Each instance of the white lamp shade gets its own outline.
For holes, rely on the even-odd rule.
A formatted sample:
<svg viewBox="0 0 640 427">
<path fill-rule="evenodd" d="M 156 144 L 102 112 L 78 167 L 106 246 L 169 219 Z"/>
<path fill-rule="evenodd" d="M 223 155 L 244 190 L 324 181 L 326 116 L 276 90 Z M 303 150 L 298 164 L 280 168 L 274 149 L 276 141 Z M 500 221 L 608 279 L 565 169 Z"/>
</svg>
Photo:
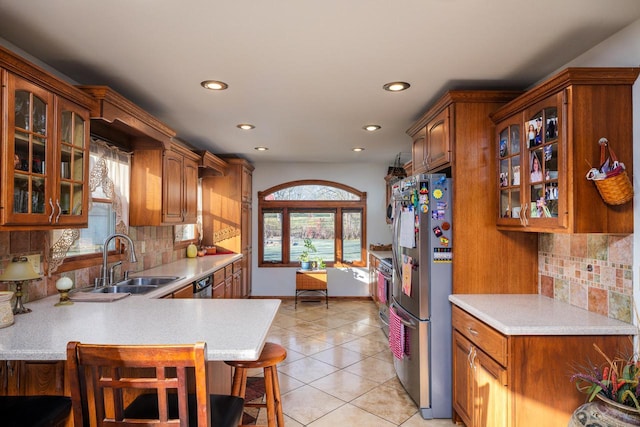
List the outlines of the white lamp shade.
<svg viewBox="0 0 640 427">
<path fill-rule="evenodd" d="M 33 267 L 26 257 L 13 258 L 13 261 L 7 265 L 4 271 L 0 276 L 0 281 L 19 281 L 39 279 L 40 275 L 34 271 Z"/>
</svg>

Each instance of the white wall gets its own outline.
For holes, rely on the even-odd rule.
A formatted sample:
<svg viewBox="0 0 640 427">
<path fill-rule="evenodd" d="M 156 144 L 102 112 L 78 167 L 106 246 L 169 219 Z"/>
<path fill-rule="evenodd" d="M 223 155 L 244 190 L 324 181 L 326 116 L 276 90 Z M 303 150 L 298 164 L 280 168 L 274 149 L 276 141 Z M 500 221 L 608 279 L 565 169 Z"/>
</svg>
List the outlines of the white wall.
<svg viewBox="0 0 640 427">
<path fill-rule="evenodd" d="M 640 67 L 640 19 L 627 27 L 564 66 L 561 68 L 572 67 Z M 633 168 L 634 172 L 633 183 L 635 193 L 634 204 L 634 229 L 640 227 L 640 196 L 638 192 L 640 180 L 640 80 L 637 80 L 633 87 L 633 143 L 634 149 Z M 633 293 L 637 314 L 640 306 L 640 233 L 634 233 L 633 276 Z M 640 321 L 636 317 L 636 325 Z"/>
<path fill-rule="evenodd" d="M 258 229 L 257 192 L 285 182 L 304 179 L 319 179 L 337 182 L 350 186 L 367 193 L 367 247 L 372 243 L 391 243 L 391 232 L 385 221 L 386 208 L 385 201 L 385 183 L 384 178 L 389 164 L 370 164 L 344 163 L 340 164 L 296 163 L 254 163 L 255 169 L 253 173 L 253 212 L 252 223 L 254 231 L 253 235 L 252 280 L 252 296 L 293 296 L 295 292 L 295 268 L 258 268 Z M 368 296 L 368 268 L 340 269 L 331 267 L 328 271 L 328 288 L 330 296 Z M 407 147 L 399 146 L 399 151 Z M 407 146 L 410 140 L 404 141 Z"/>
</svg>

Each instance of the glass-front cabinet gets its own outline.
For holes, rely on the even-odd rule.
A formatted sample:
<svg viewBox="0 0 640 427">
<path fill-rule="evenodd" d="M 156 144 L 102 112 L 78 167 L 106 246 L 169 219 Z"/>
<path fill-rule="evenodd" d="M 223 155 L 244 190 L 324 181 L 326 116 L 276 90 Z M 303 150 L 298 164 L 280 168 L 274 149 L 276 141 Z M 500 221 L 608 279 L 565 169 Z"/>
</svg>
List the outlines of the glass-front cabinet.
<svg viewBox="0 0 640 427">
<path fill-rule="evenodd" d="M 88 110 L 16 75 L 6 72 L 5 77 L 7 82 L 2 95 L 6 102 L 6 149 L 7 157 L 3 165 L 3 196 L 2 226 L 43 226 L 50 227 L 78 225 L 86 225 L 88 200 L 84 190 L 87 183 L 89 120 Z"/>
<path fill-rule="evenodd" d="M 498 124 L 497 133 L 499 176 L 499 224 L 518 227 L 542 227 L 549 229 L 566 227 L 566 195 L 564 191 L 566 178 L 561 171 L 562 157 L 566 151 L 563 147 L 561 134 L 558 130 L 561 125 L 561 99 L 559 95 L 555 95 Z"/>
<path fill-rule="evenodd" d="M 498 229 L 536 232 L 567 233 L 633 233 L 633 203 L 613 207 L 604 202 L 594 184 L 585 177 L 590 168 L 597 167 L 601 163 L 599 140 L 605 136 L 613 146 L 619 160 L 625 164 L 627 174 L 632 175 L 633 161 L 632 114 L 632 85 L 640 73 L 640 68 L 567 68 L 494 111 L 490 116 L 496 127 L 494 140 L 497 198 L 496 221 Z"/>
</svg>

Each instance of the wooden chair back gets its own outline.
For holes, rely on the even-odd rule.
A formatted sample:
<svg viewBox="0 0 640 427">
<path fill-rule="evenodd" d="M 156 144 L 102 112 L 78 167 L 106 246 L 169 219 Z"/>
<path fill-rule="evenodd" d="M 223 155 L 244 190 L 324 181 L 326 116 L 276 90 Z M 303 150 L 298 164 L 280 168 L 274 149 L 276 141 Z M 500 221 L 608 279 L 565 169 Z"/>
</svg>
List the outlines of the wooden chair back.
<svg viewBox="0 0 640 427">
<path fill-rule="evenodd" d="M 189 421 L 188 394 L 195 394 L 197 411 L 198 427 L 208 426 L 210 414 L 206 372 L 206 344 L 201 342 L 191 345 L 98 345 L 69 342 L 67 348 L 67 364 L 70 381 L 74 423 L 75 427 L 96 426 L 188 426 Z M 125 419 L 125 409 L 129 403 L 142 393 L 157 393 L 158 419 L 150 420 Z M 177 419 L 170 419 L 167 401 L 170 394 L 174 394 L 173 399 L 177 398 L 179 415 Z M 195 384 L 188 384 L 188 377 L 192 378 Z M 192 368 L 196 375 L 187 375 Z"/>
</svg>

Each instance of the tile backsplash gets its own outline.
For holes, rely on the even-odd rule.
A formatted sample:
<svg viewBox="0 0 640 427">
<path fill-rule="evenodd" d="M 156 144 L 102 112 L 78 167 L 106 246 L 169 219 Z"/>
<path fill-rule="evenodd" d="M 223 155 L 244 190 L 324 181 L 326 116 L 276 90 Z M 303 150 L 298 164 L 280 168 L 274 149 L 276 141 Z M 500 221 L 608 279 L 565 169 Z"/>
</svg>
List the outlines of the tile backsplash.
<svg viewBox="0 0 640 427">
<path fill-rule="evenodd" d="M 185 246 L 174 246 L 172 226 L 153 227 L 147 226 L 144 227 L 129 227 L 129 236 L 133 239 L 138 259 L 137 265 L 129 265 L 128 260 L 124 260 L 117 274 L 122 275 L 125 270 L 129 269 L 133 272 L 145 270 L 186 257 Z M 15 231 L 13 232 L 0 232 L 0 269 L 10 262 L 13 256 L 33 254 L 37 253 L 44 254 L 49 248 L 49 233 L 45 231 Z M 23 301 L 27 302 L 56 294 L 55 283 L 60 277 L 70 277 L 76 287 L 90 286 L 93 282 L 94 278 L 100 276 L 100 265 L 93 266 L 65 272 L 52 274 L 50 278 L 45 275 L 42 279 L 31 281 L 25 290 Z M 0 290 L 15 290 L 15 286 L 7 283 L 0 283 Z"/>
<path fill-rule="evenodd" d="M 538 270 L 539 274 L 539 293 L 590 311 L 623 321 L 631 323 L 634 317 L 632 260 L 633 254 L 633 235 L 573 234 L 539 234 Z"/>
</svg>

